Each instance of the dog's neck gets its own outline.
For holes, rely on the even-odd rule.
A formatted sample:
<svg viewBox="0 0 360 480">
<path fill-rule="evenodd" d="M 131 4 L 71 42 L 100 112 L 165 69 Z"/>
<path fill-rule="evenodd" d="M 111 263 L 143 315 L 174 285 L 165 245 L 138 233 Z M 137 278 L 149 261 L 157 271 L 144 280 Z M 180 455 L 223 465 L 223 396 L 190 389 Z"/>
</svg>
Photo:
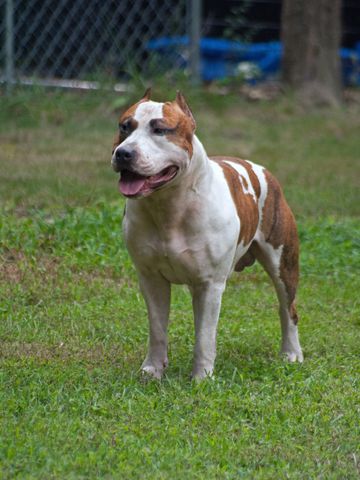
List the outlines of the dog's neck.
<svg viewBox="0 0 360 480">
<path fill-rule="evenodd" d="M 209 172 L 208 164 L 209 160 L 207 156 L 206 152 L 201 142 L 196 135 L 194 135 L 192 144 L 193 146 L 193 154 L 188 168 L 184 175 L 189 183 L 188 188 L 195 188 L 204 181 L 205 181 Z"/>
<path fill-rule="evenodd" d="M 186 211 L 186 206 L 194 202 L 194 199 L 200 195 L 206 194 L 211 177 L 212 171 L 209 167 L 209 160 L 205 150 L 200 140 L 194 135 L 192 144 L 193 146 L 193 154 L 187 169 L 180 174 L 171 185 L 156 192 L 149 196 L 139 200 L 130 200 L 138 203 L 138 206 L 147 211 L 150 216 L 160 216 L 168 220 L 175 217 L 182 212 Z M 181 209 L 178 208 L 181 204 Z"/>
</svg>

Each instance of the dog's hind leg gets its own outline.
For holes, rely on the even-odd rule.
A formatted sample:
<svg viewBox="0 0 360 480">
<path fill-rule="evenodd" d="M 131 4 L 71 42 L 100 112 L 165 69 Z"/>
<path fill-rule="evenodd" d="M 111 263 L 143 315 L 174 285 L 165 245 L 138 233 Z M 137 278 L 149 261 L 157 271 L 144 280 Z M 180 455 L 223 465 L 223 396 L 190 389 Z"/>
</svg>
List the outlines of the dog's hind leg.
<svg viewBox="0 0 360 480">
<path fill-rule="evenodd" d="M 271 278 L 275 287 L 279 303 L 279 313 L 281 324 L 282 335 L 281 352 L 290 362 L 303 361 L 303 355 L 299 341 L 297 324 L 298 320 L 295 304 L 295 298 L 298 280 L 298 271 L 297 256 L 290 246 L 285 244 L 280 246 L 276 249 L 269 243 L 265 242 L 254 242 L 251 248 L 253 253 L 257 259 L 262 265 Z"/>
<path fill-rule="evenodd" d="M 168 363 L 167 350 L 168 343 L 167 338 L 167 332 L 170 304 L 170 296 L 171 290 L 170 283 L 161 276 L 154 276 L 148 277 L 139 273 L 139 280 L 141 291 L 144 297 L 148 311 L 149 327 L 149 342 L 147 355 L 142 365 L 141 370 L 145 373 L 153 377 L 160 379 Z"/>
<path fill-rule="evenodd" d="M 251 253 L 260 262 L 271 278 L 274 284 L 279 302 L 279 310 L 282 333 L 282 342 L 281 351 L 290 362 L 303 361 L 303 356 L 298 336 L 298 318 L 295 305 L 295 299 L 299 274 L 299 246 L 297 230 L 293 215 L 283 196 L 280 186 L 275 178 L 266 172 L 269 189 L 263 210 L 263 218 L 260 229 L 257 233 L 254 242 L 250 248 Z"/>
</svg>

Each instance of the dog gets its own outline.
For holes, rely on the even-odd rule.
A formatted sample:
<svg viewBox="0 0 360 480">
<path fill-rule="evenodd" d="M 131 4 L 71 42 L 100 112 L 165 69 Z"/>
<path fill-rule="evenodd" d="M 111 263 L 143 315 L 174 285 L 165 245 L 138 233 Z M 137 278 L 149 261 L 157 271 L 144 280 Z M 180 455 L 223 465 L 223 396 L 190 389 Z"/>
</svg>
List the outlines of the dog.
<svg viewBox="0 0 360 480">
<path fill-rule="evenodd" d="M 195 330 L 195 342 L 192 375 L 197 381 L 213 374 L 216 351 L 216 334 L 222 296 L 227 279 L 234 270 L 238 273 L 258 260 L 272 279 L 277 293 L 282 334 L 281 352 L 290 362 L 303 361 L 302 349 L 299 342 L 295 301 L 299 272 L 298 262 L 299 242 L 294 217 L 285 199 L 278 181 L 263 167 L 249 161 L 231 157 L 209 157 L 195 133 L 196 124 L 192 113 L 183 95 L 179 91 L 174 101 L 162 103 L 153 102 L 149 88 L 142 98 L 120 117 L 119 130 L 114 143 L 111 163 L 114 170 L 120 173 L 119 190 L 127 199 L 123 223 L 125 242 L 138 274 L 140 288 L 146 303 L 149 321 L 149 336 L 148 351 L 141 368 L 144 373 L 160 379 L 168 363 L 167 348 L 167 332 L 171 284 L 186 284 L 192 296 Z"/>
</svg>

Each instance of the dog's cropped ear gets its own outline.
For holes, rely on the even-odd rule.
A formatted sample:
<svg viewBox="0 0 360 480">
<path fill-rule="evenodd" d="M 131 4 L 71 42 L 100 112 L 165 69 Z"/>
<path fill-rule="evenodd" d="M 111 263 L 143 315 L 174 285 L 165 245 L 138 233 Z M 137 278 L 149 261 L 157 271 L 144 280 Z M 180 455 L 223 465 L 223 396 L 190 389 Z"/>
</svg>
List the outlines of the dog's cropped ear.
<svg viewBox="0 0 360 480">
<path fill-rule="evenodd" d="M 175 100 L 177 104 L 181 109 L 190 119 L 193 125 L 194 131 L 196 127 L 196 123 L 191 110 L 187 103 L 185 98 L 183 94 L 179 91 L 177 91 L 176 96 L 176 100 Z"/>
<path fill-rule="evenodd" d="M 143 96 L 140 101 L 149 101 L 151 97 L 152 90 L 150 86 L 145 92 Z"/>
</svg>

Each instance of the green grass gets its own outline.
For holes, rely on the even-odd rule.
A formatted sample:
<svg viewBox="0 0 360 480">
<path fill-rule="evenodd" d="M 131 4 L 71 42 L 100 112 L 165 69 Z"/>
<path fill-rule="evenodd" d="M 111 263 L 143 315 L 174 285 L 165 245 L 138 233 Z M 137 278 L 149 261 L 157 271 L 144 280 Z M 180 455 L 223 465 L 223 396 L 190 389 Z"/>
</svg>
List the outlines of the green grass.
<svg viewBox="0 0 360 480">
<path fill-rule="evenodd" d="M 204 479 L 347 479 L 358 478 L 360 473 L 360 198 L 359 194 L 360 108 L 353 104 L 337 111 L 304 112 L 286 98 L 267 103 L 248 103 L 236 95 L 221 97 L 208 93 L 189 94 L 199 133 L 209 153 L 237 154 L 266 165 L 281 181 L 298 221 L 301 244 L 301 281 L 298 298 L 299 326 L 305 357 L 304 365 L 287 365 L 278 358 L 280 331 L 275 294 L 267 277 L 257 265 L 231 278 L 224 296 L 219 328 L 216 379 L 197 385 L 189 380 L 193 342 L 191 302 L 185 287 L 173 288 L 170 330 L 170 364 L 164 381 L 144 383 L 137 372 L 146 351 L 147 322 L 145 308 L 137 286 L 135 271 L 122 242 L 120 226 L 124 203 L 117 193 L 117 179 L 110 167 L 111 144 L 123 98 L 104 92 L 82 94 L 19 90 L 10 98 L 0 98 L 0 478 L 21 479 Z"/>
</svg>

